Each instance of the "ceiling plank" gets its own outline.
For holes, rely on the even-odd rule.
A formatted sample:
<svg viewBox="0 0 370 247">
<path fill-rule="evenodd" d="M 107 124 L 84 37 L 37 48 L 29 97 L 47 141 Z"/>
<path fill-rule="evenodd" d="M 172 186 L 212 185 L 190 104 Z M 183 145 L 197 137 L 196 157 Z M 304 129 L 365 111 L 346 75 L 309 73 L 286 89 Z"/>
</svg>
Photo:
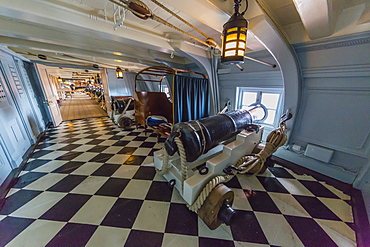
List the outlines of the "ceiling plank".
<svg viewBox="0 0 370 247">
<path fill-rule="evenodd" d="M 113 28 L 113 23 L 98 19 L 97 20 L 91 19 L 89 15 L 72 11 L 68 11 L 37 1 L 33 1 L 31 5 L 28 0 L 22 0 L 12 1 L 6 0 L 0 9 L 0 15 L 33 23 L 41 23 L 46 27 L 66 30 L 65 34 L 69 32 L 80 33 L 84 33 L 93 37 L 98 34 L 109 40 L 117 41 L 124 44 L 133 45 L 141 45 L 153 49 L 163 49 L 172 50 L 171 46 L 168 43 L 168 39 L 159 35 L 154 35 L 151 33 L 144 33 L 140 30 L 127 29 L 121 28 L 115 31 Z M 77 40 L 78 36 L 75 37 Z"/>
<path fill-rule="evenodd" d="M 303 0 L 293 0 L 304 26 L 307 31 L 309 36 L 311 40 L 331 36 L 334 32 L 338 17 L 343 7 L 342 0 L 309 0 L 311 1 Z"/>
</svg>

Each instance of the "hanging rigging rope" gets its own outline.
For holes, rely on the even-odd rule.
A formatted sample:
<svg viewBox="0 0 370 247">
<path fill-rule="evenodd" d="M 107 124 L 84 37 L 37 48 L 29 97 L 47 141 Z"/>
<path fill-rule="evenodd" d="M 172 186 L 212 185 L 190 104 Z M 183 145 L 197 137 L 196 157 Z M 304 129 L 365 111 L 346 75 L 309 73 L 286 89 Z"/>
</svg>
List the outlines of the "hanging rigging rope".
<svg viewBox="0 0 370 247">
<path fill-rule="evenodd" d="M 142 2 L 138 0 L 124 1 L 126 2 L 119 2 L 115 0 L 108 0 L 111 2 L 128 10 L 129 10 L 135 15 L 142 19 L 146 19 L 150 18 L 162 24 L 174 29 L 179 32 L 186 35 L 199 42 L 207 46 L 210 46 L 210 44 L 196 37 L 177 27 L 158 16 L 152 13 L 150 9 Z"/>
<path fill-rule="evenodd" d="M 160 23 L 176 30 L 184 34 L 201 43 L 207 46 L 211 46 L 208 43 L 192 35 L 177 27 L 161 18 L 160 17 L 153 14 L 152 13 L 151 19 L 152 19 Z"/>
<path fill-rule="evenodd" d="M 146 4 L 139 0 L 108 0 L 111 2 L 126 9 L 131 11 L 135 15 L 140 18 L 145 20 L 150 18 L 179 32 L 190 37 L 191 38 L 208 47 L 211 47 L 216 49 L 221 50 L 221 48 L 213 38 L 211 38 L 191 24 L 166 7 L 162 4 L 155 0 L 150 0 L 189 26 L 202 35 L 206 37 L 206 42 L 185 31 L 175 26 L 167 21 L 156 15 L 150 10 Z M 275 68 L 277 64 L 272 64 L 253 58 L 247 56 L 243 56 L 247 59 Z"/>
<path fill-rule="evenodd" d="M 176 30 L 181 33 L 186 35 L 199 42 L 209 47 L 214 47 L 219 48 L 218 44 L 211 38 L 209 37 L 201 31 L 185 20 L 155 0 L 151 0 L 155 3 L 159 5 L 159 6 L 179 19 L 207 38 L 206 42 L 196 37 L 173 25 L 165 20 L 154 14 L 151 11 L 144 3 L 139 0 L 120 0 L 121 2 L 114 0 L 108 0 L 111 2 L 126 9 L 131 11 L 133 14 L 142 19 L 146 19 L 150 18 L 160 23 Z M 147 13 L 143 13 L 143 11 L 146 12 Z"/>
<path fill-rule="evenodd" d="M 178 15 L 156 0 L 151 0 L 152 2 L 156 4 L 169 13 L 180 20 L 181 21 L 196 31 L 208 39 L 209 37 L 210 39 L 210 37 L 200 30 L 194 26 Z"/>
</svg>

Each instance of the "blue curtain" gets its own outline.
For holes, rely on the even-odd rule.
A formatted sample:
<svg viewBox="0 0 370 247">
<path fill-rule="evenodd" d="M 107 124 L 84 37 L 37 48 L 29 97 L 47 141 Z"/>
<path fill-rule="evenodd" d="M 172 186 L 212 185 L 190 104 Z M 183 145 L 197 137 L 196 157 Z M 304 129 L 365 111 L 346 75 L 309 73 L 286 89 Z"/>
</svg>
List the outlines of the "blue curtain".
<svg viewBox="0 0 370 247">
<path fill-rule="evenodd" d="M 185 76 L 176 75 L 174 82 L 174 123 L 200 119 L 209 116 L 210 112 L 210 104 L 209 83 L 208 79 L 187 77 Z"/>
</svg>

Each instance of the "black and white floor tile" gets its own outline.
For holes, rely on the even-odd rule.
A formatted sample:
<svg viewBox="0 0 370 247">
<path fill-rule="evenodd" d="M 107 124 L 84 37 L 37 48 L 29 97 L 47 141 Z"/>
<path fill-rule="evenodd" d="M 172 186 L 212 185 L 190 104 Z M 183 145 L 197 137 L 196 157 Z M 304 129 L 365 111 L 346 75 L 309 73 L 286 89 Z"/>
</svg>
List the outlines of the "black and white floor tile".
<svg viewBox="0 0 370 247">
<path fill-rule="evenodd" d="M 263 175 L 253 176 L 237 176 L 226 184 L 236 193 L 233 207 L 238 211 L 232 226 L 223 225 L 214 231 L 209 230 L 196 214 L 188 210 L 184 202 L 176 190 L 170 189 L 165 180 L 155 172 L 153 165 L 153 152 L 163 147 L 164 138 L 158 142 L 154 133 L 144 133 L 143 129 L 124 131 L 119 128 L 107 118 L 93 118 L 62 123 L 58 128 L 49 130 L 36 148 L 24 171 L 22 171 L 17 182 L 9 192 L 4 205 L 0 212 L 0 246 L 174 246 L 178 247 L 235 246 L 356 246 L 355 231 L 350 200 L 350 196 L 331 186 L 308 175 L 299 175 L 281 166 L 270 167 Z"/>
</svg>

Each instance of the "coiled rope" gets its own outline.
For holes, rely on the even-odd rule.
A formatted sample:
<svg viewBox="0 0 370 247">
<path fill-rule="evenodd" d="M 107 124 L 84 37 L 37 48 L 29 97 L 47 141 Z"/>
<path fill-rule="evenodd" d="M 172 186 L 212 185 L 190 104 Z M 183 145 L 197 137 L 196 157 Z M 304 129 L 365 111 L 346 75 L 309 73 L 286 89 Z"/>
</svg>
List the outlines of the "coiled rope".
<svg viewBox="0 0 370 247">
<path fill-rule="evenodd" d="M 252 157 L 250 156 L 245 156 L 240 159 L 236 164 L 236 168 L 241 169 L 241 171 L 234 170 L 233 173 L 237 173 L 244 174 L 253 171 L 253 173 L 257 173 L 261 171 L 266 160 L 269 157 L 280 147 L 284 145 L 287 139 L 286 130 L 286 126 L 285 122 L 281 122 L 279 127 L 271 132 L 267 137 L 265 146 L 259 153 Z"/>
<path fill-rule="evenodd" d="M 244 156 L 238 160 L 238 161 L 234 166 L 238 169 L 232 170 L 232 175 L 224 175 L 218 176 L 214 178 L 207 184 L 198 197 L 195 202 L 191 205 L 187 205 L 190 210 L 194 212 L 198 212 L 201 207 L 210 193 L 218 184 L 222 183 L 226 183 L 234 177 L 237 173 L 244 174 L 250 172 L 253 168 L 258 167 L 258 169 L 252 171 L 257 174 L 262 168 L 266 159 L 274 153 L 280 146 L 284 145 L 287 139 L 286 130 L 286 126 L 285 122 L 281 122 L 279 128 L 271 132 L 268 136 L 266 140 L 266 145 L 259 153 L 252 157 L 250 156 Z M 237 170 L 241 169 L 241 171 Z"/>
</svg>

